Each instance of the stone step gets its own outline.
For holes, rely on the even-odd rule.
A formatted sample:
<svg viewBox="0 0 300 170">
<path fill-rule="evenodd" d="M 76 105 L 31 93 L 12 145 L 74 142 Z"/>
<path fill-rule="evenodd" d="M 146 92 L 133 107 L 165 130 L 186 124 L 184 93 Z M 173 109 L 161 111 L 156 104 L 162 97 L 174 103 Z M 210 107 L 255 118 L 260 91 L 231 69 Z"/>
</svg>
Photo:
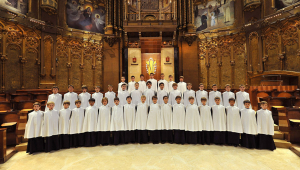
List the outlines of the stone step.
<svg viewBox="0 0 300 170">
<path fill-rule="evenodd" d="M 274 125 L 274 131 L 279 131 L 279 126 L 275 124 Z"/>
<path fill-rule="evenodd" d="M 16 145 L 16 150 L 19 151 L 26 151 L 27 149 L 27 144 L 29 143 L 25 142 L 27 143 L 21 143 L 18 145 Z"/>
<path fill-rule="evenodd" d="M 275 144 L 277 148 L 289 148 L 293 145 L 291 143 L 286 141 L 287 140 L 275 139 L 274 140 Z"/>
<path fill-rule="evenodd" d="M 279 139 L 284 140 L 284 133 L 283 133 L 279 131 L 274 131 L 273 139 Z"/>
</svg>

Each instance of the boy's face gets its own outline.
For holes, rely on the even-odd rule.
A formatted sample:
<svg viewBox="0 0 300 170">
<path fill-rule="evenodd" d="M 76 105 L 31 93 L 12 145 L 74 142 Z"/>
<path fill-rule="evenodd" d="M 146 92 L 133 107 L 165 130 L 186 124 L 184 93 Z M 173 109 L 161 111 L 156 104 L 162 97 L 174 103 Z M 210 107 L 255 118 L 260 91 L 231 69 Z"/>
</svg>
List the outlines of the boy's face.
<svg viewBox="0 0 300 170">
<path fill-rule="evenodd" d="M 267 104 L 262 104 L 261 107 L 263 110 L 266 110 L 268 106 Z"/>
<path fill-rule="evenodd" d="M 58 89 L 57 88 L 53 88 L 52 91 L 54 94 L 58 93 Z"/>
<path fill-rule="evenodd" d="M 119 105 L 119 100 L 114 100 L 114 104 L 117 105 Z"/>
<path fill-rule="evenodd" d="M 157 103 L 157 99 L 155 98 L 151 100 L 154 102 L 152 103 L 156 104 Z"/>
<path fill-rule="evenodd" d="M 177 98 L 175 99 L 178 105 L 179 103 L 180 105 L 181 99 L 181 98 Z"/>
<path fill-rule="evenodd" d="M 218 106 L 220 103 L 220 99 L 215 99 L 215 102 Z"/>
<path fill-rule="evenodd" d="M 183 82 L 183 78 L 180 78 L 180 82 Z"/>
<path fill-rule="evenodd" d="M 173 79 L 173 77 L 171 75 L 169 78 L 169 81 L 172 81 Z"/>
<path fill-rule="evenodd" d="M 77 108 L 80 108 L 81 107 L 81 103 L 79 102 L 78 102 L 75 104 Z"/>
<path fill-rule="evenodd" d="M 109 91 L 112 91 L 113 89 L 112 85 L 111 87 L 110 85 L 108 88 Z"/>
<path fill-rule="evenodd" d="M 205 106 L 207 101 L 205 100 L 201 100 L 202 105 Z"/>
<path fill-rule="evenodd" d="M 230 100 L 229 102 L 230 106 L 234 106 L 235 102 L 234 100 Z"/>
<path fill-rule="evenodd" d="M 244 92 L 245 91 L 245 87 L 243 86 L 242 86 L 238 89 L 240 89 L 240 91 Z"/>
<path fill-rule="evenodd" d="M 135 81 L 135 77 L 131 77 L 131 81 L 134 82 Z"/>
<path fill-rule="evenodd" d="M 164 80 L 164 75 L 161 75 L 161 80 Z"/>
<path fill-rule="evenodd" d="M 143 81 L 144 81 L 144 76 L 140 76 L 140 80 Z"/>
<path fill-rule="evenodd" d="M 100 92 L 100 88 L 96 87 L 95 90 L 95 92 L 98 92 L 96 93 Z"/>
<path fill-rule="evenodd" d="M 194 99 L 189 99 L 190 104 L 194 104 Z"/>
<path fill-rule="evenodd" d="M 245 108 L 249 109 L 250 107 L 250 103 L 246 103 L 244 104 Z"/>
<path fill-rule="evenodd" d="M 123 76 L 121 79 L 121 82 L 125 82 L 125 78 Z"/>
<path fill-rule="evenodd" d="M 107 100 L 103 100 L 102 104 L 105 106 L 107 105 L 108 101 Z"/>
<path fill-rule="evenodd" d="M 53 110 L 54 106 L 54 104 L 51 104 L 47 105 L 47 106 L 49 110 Z"/>
<path fill-rule="evenodd" d="M 200 85 L 199 88 L 200 90 L 204 90 L 204 86 L 202 85 Z"/>
<path fill-rule="evenodd" d="M 176 90 L 177 90 L 177 86 L 173 86 L 173 89 Z"/>
<path fill-rule="evenodd" d="M 90 106 L 94 106 L 95 102 L 93 101 L 89 101 Z"/>
<path fill-rule="evenodd" d="M 164 84 L 162 84 L 159 86 L 162 91 L 164 88 Z"/>
<path fill-rule="evenodd" d="M 122 87 L 123 92 L 125 89 L 126 91 L 126 86 L 124 84 Z"/>
<path fill-rule="evenodd" d="M 139 84 L 135 84 L 135 89 L 138 89 L 139 88 Z"/>
<path fill-rule="evenodd" d="M 191 90 L 192 87 L 193 86 L 189 84 L 187 87 L 188 90 Z"/>
<path fill-rule="evenodd" d="M 153 79 L 154 78 L 154 74 L 150 74 L 150 78 Z"/>
<path fill-rule="evenodd" d="M 75 89 L 71 86 L 68 88 L 69 92 L 73 92 L 74 90 Z"/>
<path fill-rule="evenodd" d="M 217 91 L 217 86 L 214 86 L 212 87 L 213 91 Z"/>
<path fill-rule="evenodd" d="M 148 89 L 150 89 L 152 85 L 153 84 L 148 83 L 147 85 Z"/>
<path fill-rule="evenodd" d="M 168 98 L 166 96 L 163 100 L 166 105 L 168 102 Z"/>
<path fill-rule="evenodd" d="M 231 89 L 231 87 L 230 86 L 226 86 L 225 89 L 228 93 Z"/>
<path fill-rule="evenodd" d="M 127 98 L 126 100 L 128 104 L 131 104 L 132 99 L 131 98 Z"/>
<path fill-rule="evenodd" d="M 145 103 L 146 99 L 144 96 L 142 99 L 141 97 L 141 102 L 144 103 Z"/>
<path fill-rule="evenodd" d="M 64 108 L 64 109 L 68 109 L 69 108 L 69 104 L 63 104 Z"/>
<path fill-rule="evenodd" d="M 34 105 L 33 107 L 34 111 L 39 111 L 40 107 L 39 105 Z"/>
<path fill-rule="evenodd" d="M 87 92 L 87 90 L 88 89 L 84 88 L 83 87 L 82 92 L 86 93 L 84 92 Z"/>
</svg>

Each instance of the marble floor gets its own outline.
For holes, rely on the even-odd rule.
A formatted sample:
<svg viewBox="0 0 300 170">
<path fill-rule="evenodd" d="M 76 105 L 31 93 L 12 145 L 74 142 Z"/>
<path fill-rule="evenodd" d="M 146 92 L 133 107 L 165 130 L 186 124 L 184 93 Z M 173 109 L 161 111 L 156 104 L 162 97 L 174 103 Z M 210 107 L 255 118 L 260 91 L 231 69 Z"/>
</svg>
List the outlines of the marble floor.
<svg viewBox="0 0 300 170">
<path fill-rule="evenodd" d="M 101 169 L 107 170 L 110 169 L 122 170 L 129 169 L 161 169 L 165 170 L 169 169 L 173 170 L 180 169 L 186 170 L 193 169 L 217 169 L 244 170 L 248 169 L 255 170 L 261 169 L 265 170 L 300 169 L 300 158 L 288 149 L 283 149 L 279 148 L 274 151 L 247 149 L 239 147 L 209 145 L 187 145 L 165 144 L 145 144 L 141 145 L 137 144 L 127 144 L 129 145 L 109 146 L 100 146 L 89 148 L 81 148 L 61 150 L 51 153 L 40 153 L 33 155 L 29 155 L 24 152 L 19 152 L 4 164 L 0 164 L 0 170 L 47 170 L 52 170 Z"/>
</svg>

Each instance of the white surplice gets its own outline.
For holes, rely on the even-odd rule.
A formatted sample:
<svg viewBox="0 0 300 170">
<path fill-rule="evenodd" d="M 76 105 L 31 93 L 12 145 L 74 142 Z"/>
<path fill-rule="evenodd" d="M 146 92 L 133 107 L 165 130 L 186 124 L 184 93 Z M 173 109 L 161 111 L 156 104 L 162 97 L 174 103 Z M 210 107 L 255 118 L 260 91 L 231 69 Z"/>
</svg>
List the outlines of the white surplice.
<svg viewBox="0 0 300 170">
<path fill-rule="evenodd" d="M 42 136 L 41 130 L 42 128 L 43 120 L 44 116 L 42 115 L 45 114 L 41 111 L 33 111 L 28 114 L 28 120 L 26 124 L 24 138 L 28 139 L 35 138 Z"/>
<path fill-rule="evenodd" d="M 271 135 L 273 136 L 274 134 L 274 121 L 272 117 L 272 112 L 268 110 L 265 110 L 261 109 L 257 111 L 257 132 L 258 134 Z"/>
<path fill-rule="evenodd" d="M 108 106 L 108 103 L 107 105 L 103 105 L 99 107 L 99 111 L 97 125 L 97 131 L 110 131 L 111 117 L 111 107 Z"/>
<path fill-rule="evenodd" d="M 208 92 L 204 90 L 198 90 L 196 93 L 196 98 L 198 106 L 201 106 L 202 105 L 201 100 L 202 97 L 205 97 L 207 99 L 206 104 L 207 105 L 209 106 Z"/>
<path fill-rule="evenodd" d="M 199 107 L 202 125 L 203 131 L 214 131 L 213 124 L 212 116 L 211 111 L 211 107 L 206 104 L 207 105 L 200 105 Z"/>
<path fill-rule="evenodd" d="M 202 125 L 198 106 L 195 104 L 190 104 L 186 107 L 186 111 L 185 126 L 185 131 L 191 131 L 193 132 L 198 131 L 202 131 Z"/>
<path fill-rule="evenodd" d="M 150 105 L 150 107 L 147 123 L 147 130 L 152 130 L 150 131 L 157 130 L 161 130 L 161 112 L 159 104 L 156 103 L 155 105 L 154 103 Z"/>
<path fill-rule="evenodd" d="M 55 110 L 59 111 L 62 107 L 62 95 L 58 93 L 54 94 L 52 94 L 48 96 L 47 104 L 49 102 L 53 102 L 55 103 L 54 110 Z M 45 109 L 45 111 L 48 111 L 49 110 L 47 106 Z"/>
<path fill-rule="evenodd" d="M 195 91 L 193 90 L 186 90 L 183 95 L 183 104 L 186 106 L 190 104 L 189 99 L 189 97 L 194 97 L 194 101 L 197 106 L 197 99 L 196 101 Z"/>
<path fill-rule="evenodd" d="M 150 103 L 151 105 L 153 103 L 152 98 L 154 95 L 155 97 L 155 91 L 151 89 L 146 89 L 143 93 L 144 96 L 145 94 L 146 98 L 146 102 L 150 107 Z"/>
<path fill-rule="evenodd" d="M 252 135 L 256 135 L 257 133 L 257 128 L 256 115 L 255 111 L 251 109 L 246 109 L 246 108 L 241 110 L 241 118 L 243 130 L 243 134 L 244 133 Z M 273 126 L 274 128 L 274 123 Z"/>
<path fill-rule="evenodd" d="M 105 93 L 105 97 L 108 98 L 108 104 L 111 108 L 112 107 L 116 104 L 114 104 L 114 99 L 116 96 L 116 95 L 112 90 L 111 92 L 109 91 Z"/>
<path fill-rule="evenodd" d="M 172 106 L 168 103 L 163 103 L 161 106 L 161 129 L 164 130 L 170 130 L 174 129 L 172 127 L 173 114 L 172 111 Z"/>
<path fill-rule="evenodd" d="M 91 99 L 91 94 L 87 92 L 83 93 L 84 92 L 80 93 L 78 97 L 81 102 L 81 107 L 84 109 L 86 109 L 89 105 L 90 107 L 89 102 L 90 97 Z"/>
<path fill-rule="evenodd" d="M 75 108 L 76 108 L 75 101 L 78 100 L 78 94 L 74 92 L 69 92 L 65 94 L 64 95 L 62 104 L 63 102 L 66 101 L 70 101 L 70 105 L 69 107 L 71 110 Z M 62 110 L 64 108 L 63 105 L 61 107 Z"/>
<path fill-rule="evenodd" d="M 83 133 L 83 129 L 84 115 L 85 110 L 84 109 L 80 107 L 81 108 L 74 108 L 72 111 L 72 112 L 70 120 L 70 133 L 68 134 L 76 134 Z"/>
<path fill-rule="evenodd" d="M 225 108 L 224 106 L 220 104 L 221 105 L 216 105 L 212 106 L 212 115 L 214 131 L 226 131 L 226 117 Z"/>
<path fill-rule="evenodd" d="M 226 107 L 227 119 L 227 131 L 232 132 L 239 133 L 243 133 L 242 124 L 241 120 L 240 111 L 238 107 L 234 106 L 228 106 Z"/>
<path fill-rule="evenodd" d="M 110 130 L 113 131 L 124 131 L 124 120 L 123 107 L 119 105 L 117 107 L 116 105 L 112 107 L 111 125 L 111 126 Z"/>
<path fill-rule="evenodd" d="M 102 106 L 102 104 L 103 94 L 100 92 L 96 93 L 96 92 L 92 94 L 92 98 L 96 99 L 95 100 L 95 105 L 94 103 L 95 107 L 99 108 L 98 107 Z"/>
<path fill-rule="evenodd" d="M 210 91 L 209 94 L 209 106 L 211 106 L 211 107 L 215 105 L 216 104 L 215 101 L 215 97 L 220 97 L 220 105 L 223 105 L 221 92 L 217 91 Z"/>
<path fill-rule="evenodd" d="M 173 105 L 173 119 L 172 126 L 174 130 L 185 130 L 185 120 L 186 114 L 184 105 L 181 103 L 179 104 L 177 103 Z"/>
<path fill-rule="evenodd" d="M 135 105 L 133 104 L 128 104 L 128 103 L 124 105 L 124 130 L 128 130 L 130 131 L 135 130 L 135 113 L 136 115 Z"/>
<path fill-rule="evenodd" d="M 135 128 L 138 130 L 145 130 L 147 126 L 148 112 L 149 107 L 148 106 L 145 101 L 145 103 L 139 103 L 137 106 L 136 116 L 135 121 Z"/>
<path fill-rule="evenodd" d="M 97 130 L 97 126 L 98 112 L 98 108 L 94 106 L 90 106 L 85 109 L 85 116 L 83 126 L 83 132 L 96 132 Z"/>
</svg>

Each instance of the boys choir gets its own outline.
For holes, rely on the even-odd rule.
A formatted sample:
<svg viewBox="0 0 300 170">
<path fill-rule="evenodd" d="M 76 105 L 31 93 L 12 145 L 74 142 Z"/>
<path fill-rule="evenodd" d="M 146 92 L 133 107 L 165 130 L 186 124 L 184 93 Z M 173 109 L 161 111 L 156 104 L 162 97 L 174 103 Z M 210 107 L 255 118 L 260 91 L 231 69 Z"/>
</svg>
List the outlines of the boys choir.
<svg viewBox="0 0 300 170">
<path fill-rule="evenodd" d="M 118 86 L 118 97 L 113 91 L 113 86 L 108 84 L 108 90 L 103 97 L 99 86 L 95 86 L 95 93 L 91 95 L 87 90 L 87 86 L 82 86 L 82 93 L 77 96 L 72 85 L 68 87 L 69 92 L 65 94 L 63 100 L 57 86 L 52 87 L 53 94 L 49 95 L 47 106 L 44 112 L 40 111 L 40 103 L 37 102 L 33 104 L 33 110 L 28 116 L 28 121 L 26 125 L 24 137 L 28 139 L 27 153 L 32 154 L 36 152 L 46 152 L 73 147 L 80 147 L 84 146 L 89 147 L 99 145 L 138 143 L 146 143 L 151 142 L 154 144 L 160 143 L 193 144 L 204 144 L 231 145 L 236 147 L 240 145 L 247 148 L 268 149 L 272 151 L 276 149 L 272 136 L 274 135 L 273 120 L 271 111 L 267 110 L 267 102 L 261 102 L 261 109 L 256 112 L 251 109 L 249 95 L 245 90 L 245 86 L 240 84 L 240 91 L 235 94 L 231 92 L 230 85 L 226 85 L 224 93 L 217 91 L 217 84 L 212 85 L 212 91 L 208 93 L 204 89 L 204 85 L 200 83 L 198 92 L 191 90 L 193 84 L 183 82 L 184 78 L 182 75 L 178 84 L 172 81 L 173 77 L 169 76 L 169 83 L 164 78 L 164 74 L 161 74 L 161 80 L 158 81 L 154 79 L 154 74 L 150 73 L 150 78 L 146 83 L 144 80 L 144 75 L 140 75 L 141 81 L 135 83 L 135 76 L 130 77 L 132 78 L 127 91 L 127 85 L 123 76 Z"/>
</svg>

